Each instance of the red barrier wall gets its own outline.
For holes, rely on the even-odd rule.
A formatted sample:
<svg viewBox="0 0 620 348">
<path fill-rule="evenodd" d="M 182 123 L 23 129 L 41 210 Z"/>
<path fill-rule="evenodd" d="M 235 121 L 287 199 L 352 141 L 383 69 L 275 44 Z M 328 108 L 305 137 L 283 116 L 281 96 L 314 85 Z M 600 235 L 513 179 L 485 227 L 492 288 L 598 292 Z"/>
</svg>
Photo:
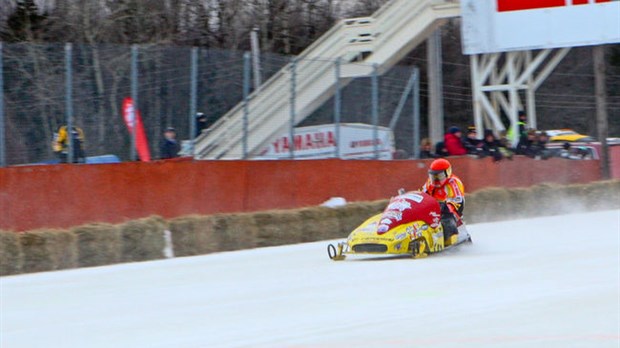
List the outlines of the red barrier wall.
<svg viewBox="0 0 620 348">
<path fill-rule="evenodd" d="M 276 208 L 290 208 L 320 204 L 331 197 L 343 197 L 350 201 L 375 200 L 393 196 L 398 188 L 417 189 L 424 183 L 428 161 L 346 161 L 331 160 L 277 161 L 163 161 L 148 163 L 133 163 L 90 165 L 68 165 L 13 167 L 0 169 L 0 228 L 20 231 L 43 227 L 67 227 L 90 222 L 107 222 L 116 223 L 155 214 L 168 218 L 189 214 L 205 214 L 264 210 Z M 544 182 L 563 183 L 585 183 L 600 179 L 598 161 L 575 161 L 552 159 L 544 161 L 522 158 L 494 163 L 489 159 L 480 160 L 464 157 L 450 159 L 454 166 L 454 172 L 463 179 L 468 193 L 489 186 L 522 187 Z"/>
<path fill-rule="evenodd" d="M 614 179 L 620 179 L 620 146 L 611 146 L 610 148 L 609 146 L 610 167 L 611 177 Z"/>
</svg>

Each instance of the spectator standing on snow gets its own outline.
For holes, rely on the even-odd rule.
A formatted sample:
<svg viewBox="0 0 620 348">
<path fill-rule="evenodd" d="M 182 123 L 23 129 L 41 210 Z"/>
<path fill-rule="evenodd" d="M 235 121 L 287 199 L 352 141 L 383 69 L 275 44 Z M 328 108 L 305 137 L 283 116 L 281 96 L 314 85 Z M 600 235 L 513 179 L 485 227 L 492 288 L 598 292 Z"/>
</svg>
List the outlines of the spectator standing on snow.
<svg viewBox="0 0 620 348">
<path fill-rule="evenodd" d="M 461 138 L 462 136 L 462 131 L 458 127 L 452 126 L 454 127 L 450 127 L 449 132 L 444 137 L 444 145 L 447 152 L 450 156 L 455 156 L 466 155 L 467 151 L 463 145 Z"/>
<path fill-rule="evenodd" d="M 176 138 L 176 131 L 173 127 L 168 127 L 164 132 L 164 137 L 160 144 L 160 159 L 167 159 L 174 158 L 178 157 L 178 153 L 180 150 L 180 146 Z"/>
</svg>

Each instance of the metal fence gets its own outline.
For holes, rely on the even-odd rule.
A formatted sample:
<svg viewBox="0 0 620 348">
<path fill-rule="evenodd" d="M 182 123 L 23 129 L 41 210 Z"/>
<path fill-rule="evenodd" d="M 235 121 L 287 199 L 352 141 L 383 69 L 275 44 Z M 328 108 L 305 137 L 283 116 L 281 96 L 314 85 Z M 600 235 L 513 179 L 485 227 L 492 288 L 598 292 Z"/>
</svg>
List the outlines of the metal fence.
<svg viewBox="0 0 620 348">
<path fill-rule="evenodd" d="M 136 160 L 135 147 L 135 132 L 129 132 L 123 119 L 122 103 L 128 97 L 132 97 L 141 113 L 146 135 L 153 158 L 159 158 L 159 143 L 166 127 L 174 127 L 180 140 L 194 139 L 196 112 L 204 113 L 211 125 L 254 90 L 256 77 L 266 81 L 291 61 L 291 57 L 262 53 L 260 59 L 260 70 L 251 69 L 246 52 L 186 47 L 59 44 L 0 44 L 0 166 L 39 163 L 55 163 L 60 160 L 52 145 L 59 129 L 64 125 L 75 126 L 83 130 L 85 155 L 91 157 L 113 155 L 123 161 Z M 356 78 L 351 81 L 297 126 L 304 126 L 340 122 L 372 124 L 394 128 L 396 148 L 405 150 L 410 158 L 415 151 L 418 141 L 413 139 L 420 133 L 419 102 L 411 104 L 412 96 L 419 98 L 419 89 L 414 88 L 416 80 L 413 67 L 397 66 L 381 76 Z M 295 103 L 295 93 L 281 98 L 290 98 L 290 104 Z M 417 121 L 412 123 L 412 117 L 395 117 L 399 115 L 417 116 Z M 337 61 L 327 61 L 336 67 Z"/>
</svg>

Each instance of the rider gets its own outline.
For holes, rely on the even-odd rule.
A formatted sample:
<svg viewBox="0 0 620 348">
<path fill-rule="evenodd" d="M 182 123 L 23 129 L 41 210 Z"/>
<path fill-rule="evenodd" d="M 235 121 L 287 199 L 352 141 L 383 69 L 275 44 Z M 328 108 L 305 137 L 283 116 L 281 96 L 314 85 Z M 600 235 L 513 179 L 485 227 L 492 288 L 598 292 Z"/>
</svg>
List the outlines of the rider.
<svg viewBox="0 0 620 348">
<path fill-rule="evenodd" d="M 444 239 L 447 245 L 453 244 L 457 241 L 458 235 L 458 231 L 457 227 L 461 222 L 461 217 L 464 206 L 464 188 L 463 184 L 459 178 L 452 174 L 452 165 L 445 159 L 441 158 L 432 162 L 428 171 L 429 177 L 422 189 L 422 191 L 432 196 L 439 201 L 441 208 L 441 222 L 444 229 Z"/>
</svg>

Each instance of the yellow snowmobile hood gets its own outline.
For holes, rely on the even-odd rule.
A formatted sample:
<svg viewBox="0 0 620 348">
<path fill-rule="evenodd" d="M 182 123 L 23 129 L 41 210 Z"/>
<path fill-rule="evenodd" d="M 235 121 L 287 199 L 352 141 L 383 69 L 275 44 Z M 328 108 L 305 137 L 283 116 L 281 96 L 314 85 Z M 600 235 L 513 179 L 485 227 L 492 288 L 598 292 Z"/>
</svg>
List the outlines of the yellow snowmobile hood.
<svg viewBox="0 0 620 348">
<path fill-rule="evenodd" d="M 424 231 L 433 229 L 422 221 L 415 221 L 402 224 L 381 234 L 376 231 L 382 218 L 382 214 L 377 214 L 364 222 L 350 234 L 347 243 L 351 251 L 355 253 L 384 254 L 406 254 L 410 252 L 409 243 L 413 240 L 422 236 Z"/>
</svg>

